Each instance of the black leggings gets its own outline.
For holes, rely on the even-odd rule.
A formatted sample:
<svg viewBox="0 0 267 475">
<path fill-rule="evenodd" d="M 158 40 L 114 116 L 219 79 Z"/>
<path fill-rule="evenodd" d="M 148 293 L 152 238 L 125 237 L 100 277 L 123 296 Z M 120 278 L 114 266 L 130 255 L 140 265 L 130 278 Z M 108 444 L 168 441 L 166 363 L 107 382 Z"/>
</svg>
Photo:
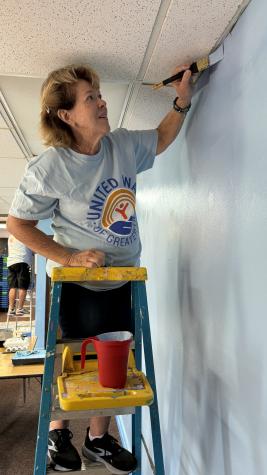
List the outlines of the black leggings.
<svg viewBox="0 0 267 475">
<path fill-rule="evenodd" d="M 93 291 L 73 283 L 62 283 L 62 289 L 60 311 L 60 326 L 62 330 L 62 338 L 85 338 L 107 332 L 118 331 L 129 331 L 133 333 L 133 328 L 131 314 L 131 283 L 129 282 L 119 288 L 106 291 Z"/>
</svg>

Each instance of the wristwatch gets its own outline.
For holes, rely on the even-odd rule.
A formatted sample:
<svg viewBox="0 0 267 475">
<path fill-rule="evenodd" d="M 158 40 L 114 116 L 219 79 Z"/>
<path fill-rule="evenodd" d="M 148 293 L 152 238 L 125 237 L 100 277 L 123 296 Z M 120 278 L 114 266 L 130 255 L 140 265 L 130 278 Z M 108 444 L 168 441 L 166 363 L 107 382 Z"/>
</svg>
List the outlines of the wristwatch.
<svg viewBox="0 0 267 475">
<path fill-rule="evenodd" d="M 191 107 L 191 103 L 190 101 L 189 105 L 183 108 L 179 107 L 176 103 L 177 99 L 178 99 L 180 98 L 176 97 L 173 102 L 173 109 L 177 112 L 186 114 L 190 109 Z"/>
</svg>

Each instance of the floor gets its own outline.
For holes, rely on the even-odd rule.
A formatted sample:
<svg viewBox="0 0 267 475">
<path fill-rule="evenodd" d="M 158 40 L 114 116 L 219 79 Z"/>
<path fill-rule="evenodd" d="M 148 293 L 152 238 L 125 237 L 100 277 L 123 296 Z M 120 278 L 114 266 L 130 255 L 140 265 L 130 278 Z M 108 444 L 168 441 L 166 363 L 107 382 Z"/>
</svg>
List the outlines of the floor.
<svg viewBox="0 0 267 475">
<path fill-rule="evenodd" d="M 0 427 L 0 475 L 32 475 L 33 471 L 35 446 L 41 390 L 40 380 L 32 377 L 27 383 L 27 393 L 25 405 L 23 402 L 23 379 L 0 379 L 0 418 L 1 422 Z M 70 428 L 73 433 L 73 442 L 79 452 L 83 443 L 88 421 L 75 420 L 71 421 Z M 114 418 L 111 423 L 111 434 L 119 440 L 119 435 Z M 6 313 L 0 311 L 0 325 L 6 321 Z M 20 321 L 25 322 L 29 319 L 20 317 Z"/>
<path fill-rule="evenodd" d="M 22 317 L 17 317 L 17 333 L 18 337 L 21 333 L 27 332 L 30 332 L 30 323 L 29 314 L 26 314 Z M 7 316 L 6 312 L 4 312 L 0 311 L 0 328 L 6 328 L 5 324 L 7 320 Z M 16 319 L 16 317 L 10 317 L 9 322 L 9 328 L 15 329 Z M 35 322 L 33 318 L 32 323 L 32 334 L 34 334 L 34 332 Z"/>
<path fill-rule="evenodd" d="M 40 381 L 32 378 L 27 386 L 27 396 L 25 404 L 23 402 L 23 391 L 22 380 L 18 379 L 8 380 L 0 380 L 0 418 L 1 422 L 0 429 L 0 475 L 32 475 L 33 471 L 36 435 L 38 423 L 38 415 L 41 390 Z M 73 443 L 81 454 L 81 447 L 84 441 L 85 434 L 88 421 L 75 420 L 70 422 L 70 428 L 73 433 Z M 111 427 L 111 432 L 114 437 L 119 438 L 115 420 L 112 420 Z"/>
</svg>

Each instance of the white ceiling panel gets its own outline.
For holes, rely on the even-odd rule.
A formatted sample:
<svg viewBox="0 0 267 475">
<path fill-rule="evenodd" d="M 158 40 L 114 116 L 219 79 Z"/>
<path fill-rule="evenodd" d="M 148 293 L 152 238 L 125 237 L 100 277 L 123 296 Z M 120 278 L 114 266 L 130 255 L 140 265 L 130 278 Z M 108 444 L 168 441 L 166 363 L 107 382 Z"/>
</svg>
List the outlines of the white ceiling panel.
<svg viewBox="0 0 267 475">
<path fill-rule="evenodd" d="M 9 208 L 10 210 L 10 203 L 7 202 L 1 198 L 0 199 L 0 214 L 8 214 Z M 0 237 L 5 237 L 1 235 L 0 235 Z M 2 232 L 4 230 L 1 230 L 1 234 Z"/>
<path fill-rule="evenodd" d="M 24 158 L 24 155 L 21 150 L 14 138 L 10 130 L 8 129 L 0 129 L 0 159 L 6 157 L 20 158 Z"/>
<path fill-rule="evenodd" d="M 171 75 L 173 68 L 177 65 L 186 63 L 190 63 L 207 55 L 218 42 L 226 33 L 250 0 L 185 0 L 181 1 L 173 0 L 167 14 L 151 58 L 149 66 L 145 75 L 145 81 L 159 81 Z"/>
<path fill-rule="evenodd" d="M 39 154 L 44 148 L 41 143 L 38 130 L 39 124 L 39 105 L 40 91 L 43 80 L 41 79 L 37 79 L 18 77 L 0 76 L 0 88 L 12 113 L 16 119 L 16 121 L 26 140 L 33 154 Z"/>
<path fill-rule="evenodd" d="M 7 201 L 4 197 L 0 197 L 0 205 L 8 204 L 8 199 Z"/>
<path fill-rule="evenodd" d="M 142 86 L 135 101 L 133 109 L 127 116 L 127 119 L 125 123 L 125 127 L 133 130 L 138 129 L 149 129 L 157 127 L 164 116 L 171 109 L 173 100 L 175 96 L 175 92 L 173 88 L 169 87 L 161 89 L 157 91 L 152 90 L 152 88 L 148 86 Z"/>
<path fill-rule="evenodd" d="M 3 199 L 5 202 L 10 203 L 12 200 L 14 196 L 16 189 L 16 187 L 0 187 L 0 191 L 1 199 Z M 1 210 L 0 213 L 1 215 Z"/>
<path fill-rule="evenodd" d="M 0 42 L 1 46 L 1 55 L 0 74 L 45 77 L 49 71 L 73 62 L 90 63 L 100 73 L 102 80 L 113 79 L 128 80 L 136 76 L 139 70 L 160 5 L 160 0 L 109 0 L 90 2 L 86 0 L 75 1 L 71 0 L 19 0 L 1 0 Z"/>
<path fill-rule="evenodd" d="M 8 128 L 8 127 L 2 116 L 0 114 L 0 126 L 1 130 L 3 127 L 4 129 Z"/>
<path fill-rule="evenodd" d="M 14 195 L 15 195 L 16 187 L 12 187 L 8 188 L 4 187 L 2 188 L 0 188 L 0 215 L 3 214 L 7 214 L 10 208 Z"/>
<path fill-rule="evenodd" d="M 6 188 L 8 184 L 8 186 L 13 188 L 18 186 L 21 178 L 24 172 L 26 164 L 29 163 L 24 159 L 2 159 L 0 162 L 0 188 Z M 0 197 L 3 197 L 2 193 Z"/>
</svg>

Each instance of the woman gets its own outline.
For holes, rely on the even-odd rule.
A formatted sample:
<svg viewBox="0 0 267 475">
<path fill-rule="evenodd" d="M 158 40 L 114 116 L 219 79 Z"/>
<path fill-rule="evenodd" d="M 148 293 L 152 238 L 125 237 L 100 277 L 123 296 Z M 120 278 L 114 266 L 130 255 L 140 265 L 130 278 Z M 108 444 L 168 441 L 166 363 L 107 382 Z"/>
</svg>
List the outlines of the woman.
<svg viewBox="0 0 267 475">
<path fill-rule="evenodd" d="M 92 267 L 99 266 L 138 266 L 141 249 L 135 210 L 136 174 L 152 167 L 156 155 L 164 151 L 177 136 L 190 105 L 191 96 L 189 64 L 175 70 L 186 70 L 181 82 L 173 83 L 178 97 L 174 102 L 174 107 L 155 130 L 130 132 L 121 128 L 110 134 L 106 103 L 101 97 L 98 76 L 91 68 L 83 66 L 70 66 L 52 72 L 43 84 L 41 98 L 41 130 L 45 143 L 51 147 L 30 162 L 12 203 L 8 220 L 8 230 L 18 239 L 35 252 L 48 258 L 48 272 L 55 265 Z M 131 330 L 130 293 L 130 284 L 119 282 L 94 283 L 80 285 L 68 283 L 63 285 L 60 312 L 60 321 L 63 337 L 80 338 L 105 332 L 120 330 Z M 136 460 L 132 454 L 119 446 L 113 437 L 108 434 L 109 417 L 96 417 L 91 419 L 82 451 L 86 457 L 95 459 L 105 464 L 108 469 L 122 474 L 132 472 L 136 467 Z M 78 470 L 81 465 L 80 455 L 70 441 L 72 436 L 65 420 L 50 423 L 48 454 L 53 468 L 59 471 Z M 54 233 L 53 241 L 36 228 L 38 219 L 52 218 Z"/>
</svg>

